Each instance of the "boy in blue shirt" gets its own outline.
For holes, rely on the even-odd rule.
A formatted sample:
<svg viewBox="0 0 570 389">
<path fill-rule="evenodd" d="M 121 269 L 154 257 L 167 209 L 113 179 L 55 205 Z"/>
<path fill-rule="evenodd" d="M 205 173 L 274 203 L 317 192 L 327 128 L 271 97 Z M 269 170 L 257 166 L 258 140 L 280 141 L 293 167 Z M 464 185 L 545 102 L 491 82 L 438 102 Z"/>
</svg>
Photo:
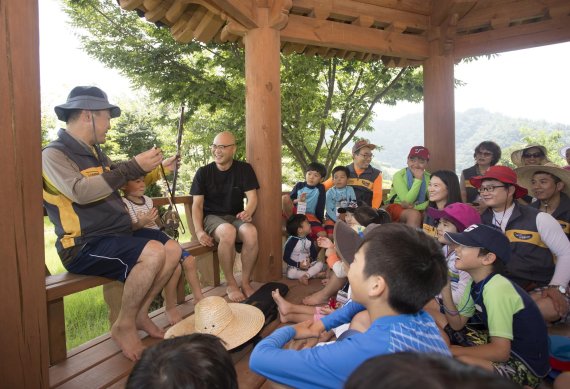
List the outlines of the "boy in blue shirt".
<svg viewBox="0 0 570 389">
<path fill-rule="evenodd" d="M 348 168 L 344 166 L 336 166 L 332 171 L 333 186 L 326 193 L 326 200 L 325 217 L 326 215 L 325 229 L 330 240 L 333 236 L 334 226 L 339 216 L 339 209 L 354 208 L 357 207 L 355 190 L 351 186 L 347 185 L 350 173 Z"/>
<path fill-rule="evenodd" d="M 250 359 L 251 370 L 275 382 L 297 388 L 341 388 L 348 377 L 361 363 L 374 356 L 402 351 L 428 352 L 451 355 L 441 336 L 434 321 L 422 308 L 445 285 L 447 278 L 447 267 L 441 251 L 435 239 L 428 239 L 424 232 L 396 223 L 377 226 L 365 236 L 357 250 L 347 275 L 352 288 L 352 302 L 316 322 L 309 321 L 281 328 L 260 342 L 255 348 Z M 290 340 L 317 337 L 324 331 L 349 322 L 359 312 L 367 309 L 372 325 L 363 333 L 354 333 L 337 342 L 299 351 L 281 349 Z M 344 238 L 337 236 L 338 242 Z"/>
<path fill-rule="evenodd" d="M 288 219 L 294 214 L 305 214 L 311 226 L 311 236 L 314 240 L 319 236 L 326 236 L 323 226 L 324 211 L 325 207 L 326 195 L 325 189 L 322 182 L 327 173 L 327 169 L 323 164 L 316 162 L 312 162 L 307 167 L 305 175 L 305 181 L 296 184 L 288 196 L 283 196 L 283 208 L 284 216 Z"/>
<path fill-rule="evenodd" d="M 445 237 L 456 246 L 456 269 L 468 272 L 472 277 L 457 307 L 453 304 L 449 282 L 442 291 L 444 309 L 450 325 L 454 330 L 458 331 L 465 327 L 469 318 L 474 317 L 483 324 L 484 330 L 477 330 L 467 326 L 466 338 L 473 345 L 469 347 L 451 346 L 453 355 L 465 363 L 475 365 L 497 373 L 523 386 L 538 387 L 542 379 L 549 371 L 547 330 L 541 314 L 535 302 L 523 289 L 500 274 L 510 259 L 511 254 L 509 240 L 497 227 L 480 224 L 474 224 L 460 233 L 446 233 Z"/>
</svg>

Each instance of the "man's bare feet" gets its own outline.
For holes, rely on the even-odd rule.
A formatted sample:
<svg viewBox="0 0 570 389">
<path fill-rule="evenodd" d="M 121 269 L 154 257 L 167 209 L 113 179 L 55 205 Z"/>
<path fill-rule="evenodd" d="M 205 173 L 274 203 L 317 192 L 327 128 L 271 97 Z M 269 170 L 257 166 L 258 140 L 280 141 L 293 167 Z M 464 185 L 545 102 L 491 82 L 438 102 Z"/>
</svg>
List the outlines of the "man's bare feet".
<svg viewBox="0 0 570 389">
<path fill-rule="evenodd" d="M 149 318 L 148 314 L 144 313 L 139 313 L 136 319 L 136 328 L 145 331 L 150 336 L 154 338 L 162 339 L 164 338 L 165 330 L 161 329 Z"/>
<path fill-rule="evenodd" d="M 111 328 L 111 337 L 123 352 L 124 356 L 133 361 L 139 360 L 144 349 L 144 347 L 138 336 L 136 327 L 132 326 L 127 326 L 121 325 L 116 321 Z"/>
<path fill-rule="evenodd" d="M 228 286 L 226 290 L 229 299 L 233 302 L 240 302 L 244 300 L 245 300 L 245 296 L 237 286 Z"/>
<path fill-rule="evenodd" d="M 251 297 L 251 295 L 253 295 L 255 291 L 251 285 L 251 284 L 242 282 L 242 286 L 241 288 L 244 294 L 247 298 Z"/>
<path fill-rule="evenodd" d="M 316 292 L 304 298 L 302 302 L 306 305 L 316 305 L 323 304 L 327 303 L 330 296 L 327 295 L 324 291 L 324 289 L 321 290 Z"/>
<path fill-rule="evenodd" d="M 182 316 L 178 310 L 176 306 L 172 307 L 166 307 L 165 310 L 165 314 L 171 326 L 177 323 L 182 320 Z"/>
<path fill-rule="evenodd" d="M 291 313 L 291 306 L 293 305 L 280 295 L 279 289 L 275 289 L 272 293 L 272 297 L 277 305 L 278 307 L 279 312 L 284 316 L 289 315 L 287 314 Z"/>
<path fill-rule="evenodd" d="M 298 281 L 303 285 L 308 285 L 309 281 L 309 276 L 306 274 L 305 274 L 299 278 Z"/>
</svg>

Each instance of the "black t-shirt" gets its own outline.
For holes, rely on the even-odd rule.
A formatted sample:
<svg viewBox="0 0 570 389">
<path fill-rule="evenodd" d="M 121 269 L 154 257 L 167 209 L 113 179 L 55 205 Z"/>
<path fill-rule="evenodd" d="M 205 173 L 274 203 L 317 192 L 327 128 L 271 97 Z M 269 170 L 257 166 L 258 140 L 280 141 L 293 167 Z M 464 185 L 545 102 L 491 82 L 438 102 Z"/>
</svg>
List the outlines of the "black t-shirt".
<svg viewBox="0 0 570 389">
<path fill-rule="evenodd" d="M 217 215 L 235 215 L 244 210 L 244 202 L 245 192 L 260 188 L 255 173 L 250 164 L 241 161 L 233 160 L 231 167 L 226 171 L 220 171 L 214 162 L 199 168 L 196 173 L 192 185 L 190 195 L 204 195 L 204 216 L 212 214 Z"/>
</svg>

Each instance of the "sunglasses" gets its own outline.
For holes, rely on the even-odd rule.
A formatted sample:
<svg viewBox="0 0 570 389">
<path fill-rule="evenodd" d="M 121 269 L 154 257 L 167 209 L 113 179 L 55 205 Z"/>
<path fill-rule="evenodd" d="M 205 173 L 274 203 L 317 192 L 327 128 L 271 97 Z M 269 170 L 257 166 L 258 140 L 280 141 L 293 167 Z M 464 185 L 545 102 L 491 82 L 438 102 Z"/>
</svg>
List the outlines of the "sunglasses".
<svg viewBox="0 0 570 389">
<path fill-rule="evenodd" d="M 524 158 L 539 158 L 544 157 L 544 154 L 539 152 L 535 153 L 523 153 L 522 156 Z"/>
</svg>

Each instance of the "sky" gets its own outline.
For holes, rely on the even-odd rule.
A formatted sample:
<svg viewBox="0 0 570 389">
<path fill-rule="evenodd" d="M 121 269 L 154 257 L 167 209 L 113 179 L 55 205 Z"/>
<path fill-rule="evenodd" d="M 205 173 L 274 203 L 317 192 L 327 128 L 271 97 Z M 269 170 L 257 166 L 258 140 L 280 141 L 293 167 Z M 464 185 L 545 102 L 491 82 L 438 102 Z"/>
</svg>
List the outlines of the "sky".
<svg viewBox="0 0 570 389">
<path fill-rule="evenodd" d="M 481 108 L 512 117 L 546 121 L 570 125 L 570 74 L 568 67 L 570 60 L 570 42 L 561 44 L 503 53 L 489 59 L 484 58 L 468 63 L 461 63 L 455 66 L 455 77 L 466 84 L 455 90 L 455 112 L 462 112 L 475 108 Z M 113 103 L 141 93 L 131 89 L 129 81 L 114 70 L 107 68 L 81 51 L 80 43 L 73 28 L 67 22 L 67 15 L 61 11 L 60 0 L 41 0 L 39 4 L 40 30 L 40 62 L 42 97 L 42 108 L 51 110 L 53 106 L 64 102 L 69 91 L 76 85 L 97 85 L 107 92 Z M 379 105 L 376 109 L 378 119 L 387 120 L 395 120 L 408 114 L 423 112 L 423 104 L 401 103 L 396 106 Z"/>
</svg>

